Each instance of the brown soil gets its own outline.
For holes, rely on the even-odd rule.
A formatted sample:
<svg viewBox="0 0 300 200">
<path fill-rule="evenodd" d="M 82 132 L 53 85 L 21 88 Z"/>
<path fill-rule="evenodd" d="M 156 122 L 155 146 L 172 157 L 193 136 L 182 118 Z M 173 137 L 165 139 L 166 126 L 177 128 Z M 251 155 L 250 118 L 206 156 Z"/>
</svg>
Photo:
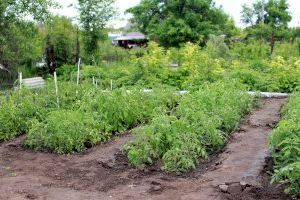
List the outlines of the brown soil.
<svg viewBox="0 0 300 200">
<path fill-rule="evenodd" d="M 225 150 L 218 155 L 212 156 L 210 160 L 203 162 L 195 172 L 179 176 L 167 174 L 161 171 L 157 165 L 143 170 L 135 170 L 130 167 L 126 158 L 121 152 L 122 145 L 133 138 L 130 134 L 126 134 L 108 143 L 90 149 L 83 154 L 65 156 L 28 150 L 23 147 L 25 136 L 19 138 L 11 142 L 0 144 L 0 199 L 11 199 L 15 200 L 22 199 L 88 200 L 125 199 L 179 199 L 196 200 L 247 199 L 278 200 L 289 199 L 282 193 L 282 188 L 269 185 L 269 177 L 267 173 L 270 169 L 265 160 L 268 154 L 267 147 L 267 141 L 268 135 L 279 119 L 279 111 L 285 100 L 280 99 L 263 100 L 262 108 L 249 115 L 242 123 L 238 131 L 233 134 Z M 220 192 L 219 185 L 226 186 L 226 191 Z"/>
</svg>

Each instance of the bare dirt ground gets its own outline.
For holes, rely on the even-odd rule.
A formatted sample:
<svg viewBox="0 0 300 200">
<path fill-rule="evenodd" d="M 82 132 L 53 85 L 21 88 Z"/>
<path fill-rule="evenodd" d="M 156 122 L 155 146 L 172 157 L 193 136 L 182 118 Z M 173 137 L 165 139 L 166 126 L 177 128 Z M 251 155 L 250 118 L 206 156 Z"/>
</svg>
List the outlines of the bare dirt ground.
<svg viewBox="0 0 300 200">
<path fill-rule="evenodd" d="M 59 200 L 76 200 L 137 199 L 158 200 L 162 199 L 183 200 L 245 200 L 259 199 L 266 200 L 283 200 L 289 198 L 283 194 L 281 187 L 269 186 L 269 177 L 267 173 L 271 168 L 266 158 L 268 154 L 267 145 L 268 135 L 279 120 L 279 112 L 286 99 L 269 99 L 263 101 L 262 108 L 254 112 L 245 118 L 236 132 L 232 136 L 227 146 L 223 152 L 217 155 L 211 156 L 210 160 L 203 162 L 196 171 L 180 176 L 171 175 L 160 171 L 159 163 L 155 166 L 142 170 L 135 170 L 130 167 L 126 158 L 121 152 L 122 145 L 133 138 L 130 134 L 126 134 L 108 143 L 90 149 L 84 154 L 65 156 L 28 150 L 23 147 L 25 136 L 10 142 L 0 144 L 0 199 L 22 200 L 26 199 Z"/>
</svg>

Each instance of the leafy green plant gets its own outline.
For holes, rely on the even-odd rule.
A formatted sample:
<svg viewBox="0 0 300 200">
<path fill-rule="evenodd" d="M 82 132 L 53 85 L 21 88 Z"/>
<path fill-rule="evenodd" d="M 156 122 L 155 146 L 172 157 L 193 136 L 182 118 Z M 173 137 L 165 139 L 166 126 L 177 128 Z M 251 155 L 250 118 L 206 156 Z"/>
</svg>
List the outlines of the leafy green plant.
<svg viewBox="0 0 300 200">
<path fill-rule="evenodd" d="M 28 136 L 26 141 L 27 147 L 38 149 L 48 149 L 60 153 L 70 153 L 83 151 L 86 146 L 94 145 L 99 142 L 105 141 L 114 134 L 121 133 L 131 128 L 147 122 L 153 118 L 158 113 L 166 113 L 173 109 L 176 104 L 178 98 L 173 90 L 167 88 L 148 92 L 138 89 L 129 91 L 124 89 L 112 90 L 103 90 L 87 85 L 78 86 L 71 83 L 60 83 L 59 91 L 60 109 L 57 105 L 55 93 L 51 85 L 42 90 L 39 94 L 47 96 L 39 99 L 39 105 L 43 105 L 45 112 L 42 118 L 34 116 L 28 119 L 27 123 L 29 128 Z"/>
<path fill-rule="evenodd" d="M 300 187 L 300 162 L 298 161 L 299 162 L 295 162 L 276 170 L 272 180 L 273 184 L 274 182 L 288 185 L 288 186 L 285 190 L 286 193 L 299 195 Z"/>
<path fill-rule="evenodd" d="M 209 153 L 220 150 L 224 146 L 227 136 L 236 126 L 243 115 L 251 109 L 252 105 L 252 98 L 245 92 L 243 87 L 233 83 L 220 82 L 213 84 L 209 84 L 202 87 L 197 91 L 182 97 L 176 110 L 168 115 L 160 115 L 154 118 L 150 124 L 135 130 L 136 139 L 125 145 L 124 149 L 127 154 L 129 159 L 133 166 L 138 167 L 149 164 L 153 164 L 157 160 L 161 159 L 163 162 L 163 169 L 177 173 L 185 172 L 195 168 L 201 158 L 205 158 Z"/>
<path fill-rule="evenodd" d="M 300 146 L 300 123 L 299 119 L 300 115 L 300 98 L 299 94 L 296 94 L 290 98 L 289 102 L 283 109 L 283 120 L 279 123 L 278 128 L 274 130 L 270 138 L 269 144 L 271 149 L 275 164 L 275 171 L 273 177 L 272 182 L 279 183 L 287 185 L 286 192 L 292 194 L 300 196 Z"/>
<path fill-rule="evenodd" d="M 148 93 L 141 90 L 134 90 L 128 91 L 120 89 L 122 90 L 106 91 L 96 90 L 92 90 L 84 96 L 81 105 L 80 109 L 88 113 L 92 113 L 99 122 L 101 131 L 106 132 L 116 132 L 120 133 L 128 129 L 144 123 L 150 120 L 157 112 L 162 113 L 166 112 L 173 107 L 176 101 L 176 97 L 173 90 L 156 90 Z"/>
<path fill-rule="evenodd" d="M 91 116 L 87 114 L 77 111 L 72 111 L 61 110 L 55 111 L 49 113 L 46 118 L 44 122 L 39 122 L 36 120 L 31 121 L 32 127 L 29 131 L 26 142 L 26 145 L 31 148 L 40 149 L 48 149 L 54 151 L 58 153 L 68 153 L 79 152 L 85 149 L 86 145 L 87 146 L 93 145 L 106 140 L 110 136 L 105 134 L 100 134 L 99 129 L 99 123 Z"/>
<path fill-rule="evenodd" d="M 38 93 L 33 92 L 28 90 L 24 88 L 24 89 L 12 92 L 11 95 L 1 99 L 0 104 L 0 141 L 8 140 L 16 136 L 27 132 L 29 128 L 29 124 L 28 123 L 32 118 L 36 118 L 40 120 L 45 116 L 46 110 L 42 107 L 41 102 L 41 98 Z"/>
</svg>

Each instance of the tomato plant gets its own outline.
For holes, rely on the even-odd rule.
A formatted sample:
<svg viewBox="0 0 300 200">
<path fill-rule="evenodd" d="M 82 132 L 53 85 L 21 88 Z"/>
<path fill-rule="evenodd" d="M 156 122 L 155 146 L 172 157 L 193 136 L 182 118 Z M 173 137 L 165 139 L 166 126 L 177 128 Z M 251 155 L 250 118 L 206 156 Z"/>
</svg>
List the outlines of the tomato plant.
<svg viewBox="0 0 300 200">
<path fill-rule="evenodd" d="M 271 149 L 275 164 L 275 172 L 273 176 L 273 182 L 285 184 L 288 186 L 286 192 L 297 195 L 300 195 L 300 119 L 300 97 L 298 93 L 290 97 L 288 104 L 283 108 L 283 118 L 276 129 L 273 132 L 270 138 L 269 144 Z"/>
<path fill-rule="evenodd" d="M 199 90 L 182 97 L 175 111 L 167 115 L 160 115 L 154 118 L 149 125 L 139 128 L 134 131 L 136 136 L 135 140 L 125 145 L 124 149 L 127 154 L 129 159 L 133 166 L 138 167 L 143 165 L 152 164 L 157 160 L 161 159 L 163 162 L 163 168 L 169 171 L 180 173 L 193 169 L 197 166 L 199 159 L 206 158 L 209 153 L 220 150 L 224 146 L 228 134 L 236 128 L 241 118 L 245 113 L 249 112 L 252 107 L 252 99 L 245 91 L 244 87 L 236 83 L 218 82 L 219 83 L 204 85 Z"/>
</svg>

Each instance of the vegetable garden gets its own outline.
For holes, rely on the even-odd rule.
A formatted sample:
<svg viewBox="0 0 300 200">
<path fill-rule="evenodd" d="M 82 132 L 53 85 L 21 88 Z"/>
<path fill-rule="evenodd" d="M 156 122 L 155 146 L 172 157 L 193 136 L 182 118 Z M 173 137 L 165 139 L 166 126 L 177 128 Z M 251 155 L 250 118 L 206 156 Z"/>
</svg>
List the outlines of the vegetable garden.
<svg viewBox="0 0 300 200">
<path fill-rule="evenodd" d="M 198 45 L 189 44 L 177 50 L 166 50 L 153 43 L 143 57 L 134 59 L 133 62 L 123 61 L 117 66 L 96 66 L 82 65 L 80 71 L 80 85 L 75 84 L 77 68 L 70 66 L 64 66 L 58 69 L 58 96 L 56 92 L 52 76 L 48 76 L 45 88 L 30 90 L 25 87 L 12 91 L 3 92 L 0 98 L 0 142 L 11 141 L 21 135 L 26 135 L 23 143 L 25 148 L 45 152 L 51 152 L 61 154 L 77 154 L 93 147 L 100 146 L 127 132 L 132 133 L 134 138 L 124 143 L 123 152 L 131 166 L 138 169 L 151 168 L 159 163 L 162 170 L 172 174 L 185 174 L 197 169 L 202 163 L 213 155 L 223 151 L 231 137 L 231 133 L 238 129 L 241 120 L 257 106 L 258 99 L 249 95 L 246 91 L 262 91 L 293 92 L 298 90 L 300 83 L 300 63 L 298 58 L 284 58 L 279 56 L 269 61 L 266 57 L 255 62 L 247 58 L 242 66 L 242 59 L 215 58 L 207 49 L 201 49 Z M 270 137 L 270 146 L 272 150 L 275 163 L 275 171 L 272 182 L 286 185 L 286 192 L 293 195 L 299 195 L 299 141 L 297 114 L 298 110 L 299 98 L 296 92 L 291 98 L 283 110 L 283 119 Z M 175 57 L 180 66 L 175 69 L 168 65 Z M 180 90 L 189 90 L 186 94 L 177 93 Z"/>
<path fill-rule="evenodd" d="M 129 0 L 70 0 L 66 1 L 50 0 L 0 0 L 0 199 L 52 199 L 57 200 L 134 199 L 156 199 L 271 200 L 299 199 L 300 195 L 300 29 L 295 13 L 298 1 L 284 0 L 258 0 L 242 6 L 240 20 L 245 26 L 238 27 L 233 9 L 226 13 L 228 1 L 210 0 L 181 0 L 177 1 L 153 0 L 138 0 L 136 5 L 125 11 L 133 16 L 124 28 L 116 28 L 111 20 L 118 20 L 116 4 L 129 5 Z M 72 11 L 72 19 L 64 15 Z M 34 87 L 27 86 L 34 83 Z"/>
</svg>

